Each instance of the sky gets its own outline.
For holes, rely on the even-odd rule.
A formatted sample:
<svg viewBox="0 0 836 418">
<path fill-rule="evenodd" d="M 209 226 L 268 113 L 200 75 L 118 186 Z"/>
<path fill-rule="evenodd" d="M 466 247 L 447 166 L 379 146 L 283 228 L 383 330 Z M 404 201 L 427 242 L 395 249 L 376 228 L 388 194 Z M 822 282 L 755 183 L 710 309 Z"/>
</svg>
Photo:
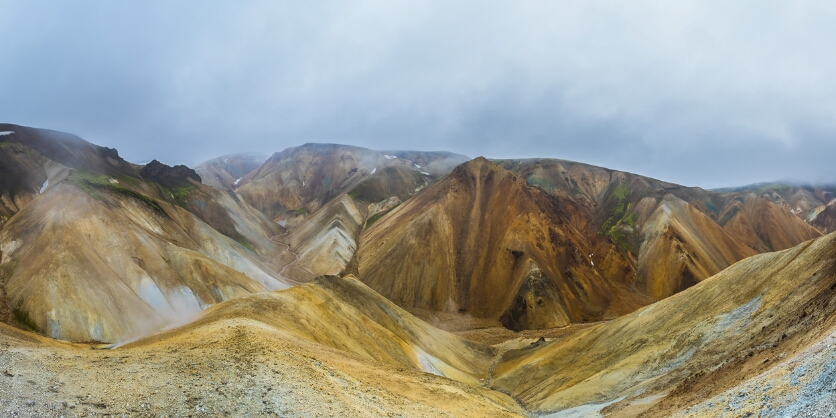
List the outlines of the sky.
<svg viewBox="0 0 836 418">
<path fill-rule="evenodd" d="M 836 182 L 836 2 L 819 1 L 630 1 L 372 1 L 290 2 L 268 1 L 123 2 L 0 0 L 0 122 L 66 131 L 100 145 L 116 148 L 128 161 L 191 165 L 225 154 L 241 152 L 271 153 L 308 142 L 342 143 L 377 149 L 443 150 L 492 158 L 561 158 L 632 172 L 682 184 L 710 188 L 786 179 L 819 183 Z"/>
</svg>

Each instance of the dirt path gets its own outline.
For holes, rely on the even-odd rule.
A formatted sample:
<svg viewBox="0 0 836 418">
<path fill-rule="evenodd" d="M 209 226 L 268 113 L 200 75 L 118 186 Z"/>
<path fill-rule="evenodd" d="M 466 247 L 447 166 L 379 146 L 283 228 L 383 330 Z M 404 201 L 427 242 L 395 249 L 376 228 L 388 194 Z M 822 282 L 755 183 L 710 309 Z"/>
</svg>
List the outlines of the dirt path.
<svg viewBox="0 0 836 418">
<path fill-rule="evenodd" d="M 295 257 L 293 261 L 283 266 L 279 272 L 280 276 L 290 279 L 289 277 L 285 276 L 285 272 L 287 268 L 298 262 L 300 258 L 299 254 L 290 250 L 290 245 L 278 240 L 279 235 L 271 237 L 271 241 L 285 246 L 285 252 L 291 253 Z M 280 236 L 286 235 L 286 233 Z"/>
</svg>

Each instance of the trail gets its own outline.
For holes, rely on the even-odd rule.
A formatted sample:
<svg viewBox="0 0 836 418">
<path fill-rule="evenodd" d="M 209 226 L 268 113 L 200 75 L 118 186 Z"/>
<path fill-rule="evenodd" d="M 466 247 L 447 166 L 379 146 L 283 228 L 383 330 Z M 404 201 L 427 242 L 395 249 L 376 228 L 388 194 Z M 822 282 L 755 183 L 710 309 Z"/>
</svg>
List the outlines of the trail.
<svg viewBox="0 0 836 418">
<path fill-rule="evenodd" d="M 287 268 L 298 262 L 300 258 L 299 254 L 290 250 L 290 245 L 278 240 L 279 235 L 271 236 L 271 241 L 286 246 L 285 251 L 294 255 L 295 259 L 291 262 L 283 266 L 279 272 L 279 275 L 285 278 L 290 279 L 289 277 L 285 276 L 285 272 Z M 281 235 L 286 235 L 286 233 Z"/>
</svg>

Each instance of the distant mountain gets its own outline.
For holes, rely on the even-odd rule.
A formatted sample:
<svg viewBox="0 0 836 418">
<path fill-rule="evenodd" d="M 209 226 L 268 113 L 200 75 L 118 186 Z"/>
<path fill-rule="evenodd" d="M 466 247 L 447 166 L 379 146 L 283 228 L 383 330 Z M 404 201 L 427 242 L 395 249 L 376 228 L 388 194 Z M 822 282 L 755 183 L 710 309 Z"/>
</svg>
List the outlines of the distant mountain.
<svg viewBox="0 0 836 418">
<path fill-rule="evenodd" d="M 312 213 L 331 200 L 368 180 L 373 180 L 378 170 L 390 169 L 386 172 L 403 178 L 395 184 L 385 179 L 383 184 L 368 184 L 364 186 L 372 194 L 377 193 L 405 195 L 415 193 L 414 189 L 446 173 L 458 164 L 467 161 L 467 157 L 444 152 L 392 152 L 388 154 L 360 147 L 332 144 L 307 144 L 287 149 L 270 157 L 263 165 L 243 178 L 239 184 L 238 191 L 250 204 L 278 222 L 292 225 L 306 214 Z M 405 154 L 421 162 L 402 158 Z"/>
<path fill-rule="evenodd" d="M 197 166 L 195 170 L 200 176 L 203 183 L 214 187 L 220 190 L 235 190 L 238 186 L 241 180 L 248 174 L 259 167 L 267 160 L 268 156 L 263 154 L 253 153 L 246 153 L 242 154 L 230 154 L 207 161 Z"/>
</svg>

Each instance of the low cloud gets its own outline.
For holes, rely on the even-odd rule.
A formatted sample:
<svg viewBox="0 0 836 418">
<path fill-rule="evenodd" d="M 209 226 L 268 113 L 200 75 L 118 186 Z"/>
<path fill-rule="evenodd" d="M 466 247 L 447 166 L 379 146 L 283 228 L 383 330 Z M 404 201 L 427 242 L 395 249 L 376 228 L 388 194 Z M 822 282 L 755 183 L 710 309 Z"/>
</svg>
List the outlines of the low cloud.
<svg viewBox="0 0 836 418">
<path fill-rule="evenodd" d="M 694 5 L 677 2 L 524 2 L 406 2 L 310 3 L 240 2 L 233 4 L 150 2 L 134 5 L 99 2 L 38 5 L 0 1 L 0 120 L 8 122 L 69 131 L 96 143 L 116 148 L 130 161 L 145 162 L 155 158 L 170 164 L 194 164 L 219 155 L 246 151 L 273 152 L 306 142 L 339 142 L 380 149 L 444 149 L 472 156 L 565 158 L 626 170 L 688 185 L 716 187 L 787 178 L 812 181 L 836 182 L 836 171 L 827 156 L 836 154 L 836 48 L 836 10 L 829 2 L 700 2 Z"/>
</svg>

